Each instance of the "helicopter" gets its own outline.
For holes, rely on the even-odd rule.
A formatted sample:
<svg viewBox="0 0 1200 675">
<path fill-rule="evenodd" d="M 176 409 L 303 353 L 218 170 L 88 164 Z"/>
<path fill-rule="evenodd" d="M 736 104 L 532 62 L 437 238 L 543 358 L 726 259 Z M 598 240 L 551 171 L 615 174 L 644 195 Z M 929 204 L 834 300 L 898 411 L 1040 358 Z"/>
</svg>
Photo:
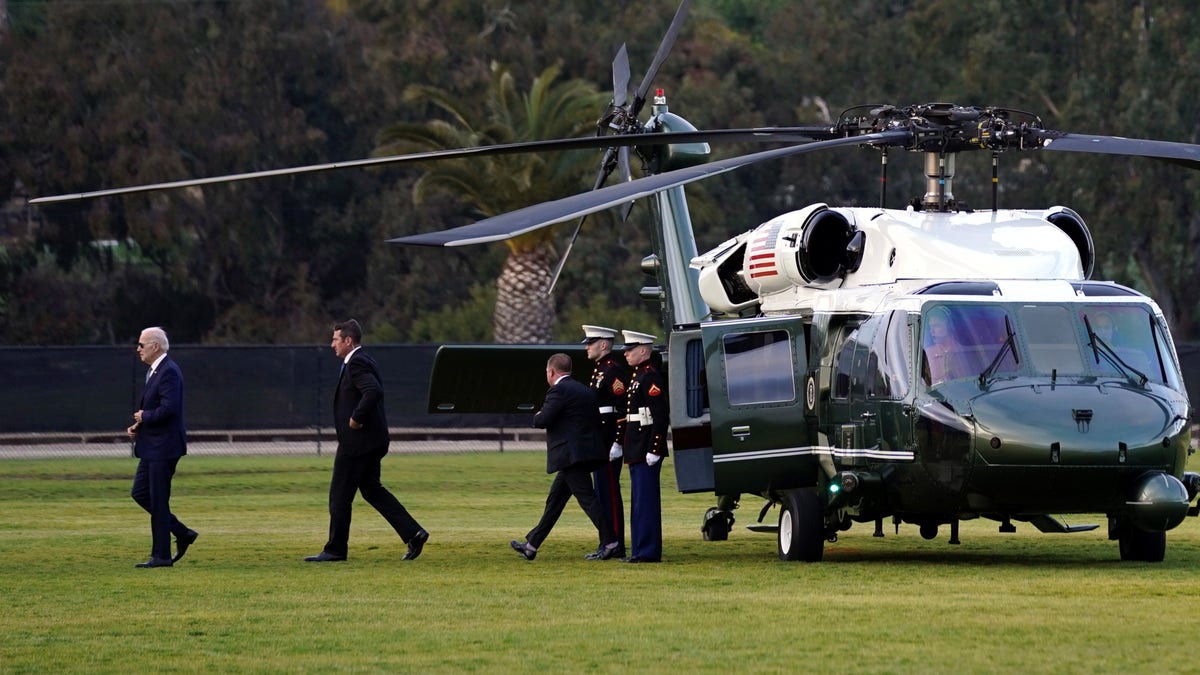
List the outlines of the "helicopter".
<svg viewBox="0 0 1200 675">
<path fill-rule="evenodd" d="M 1073 133 L 1046 128 L 1039 116 L 1019 110 L 941 103 L 850 107 L 829 124 L 702 131 L 668 108 L 665 91 L 649 89 L 686 16 L 691 0 L 683 0 L 641 84 L 629 95 L 629 62 L 622 47 L 613 63 L 614 96 L 593 137 L 447 150 L 42 198 L 31 204 L 322 170 L 509 153 L 605 148 L 593 190 L 454 228 L 389 240 L 400 245 L 446 247 L 494 242 L 578 218 L 572 243 L 587 215 L 645 199 L 655 211 L 654 250 L 641 265 L 656 280 L 639 294 L 658 305 L 667 342 L 661 356 L 667 374 L 676 487 L 685 494 L 712 493 L 717 502 L 703 513 L 701 532 L 706 540 L 728 539 L 744 494 L 764 499 L 752 530 L 774 533 L 780 560 L 820 562 L 826 544 L 859 523 L 883 537 L 883 522 L 915 525 L 926 540 L 948 527 L 956 545 L 962 520 L 988 518 L 1010 533 L 1019 521 L 1051 534 L 1095 530 L 1096 525 L 1066 525 L 1064 514 L 1104 514 L 1122 560 L 1157 562 L 1165 557 L 1166 532 L 1199 513 L 1200 474 L 1183 471 L 1190 453 L 1190 404 L 1165 316 L 1153 299 L 1127 286 L 1091 279 L 1096 255 L 1084 217 L 1069 208 L 1001 209 L 995 185 L 1000 157 L 1011 152 L 1064 152 L 1146 157 L 1200 169 L 1200 145 Z M 879 152 L 882 179 L 879 205 L 847 207 L 820 202 L 779 215 L 704 252 L 698 252 L 683 186 L 760 162 L 849 148 Z M 558 347 L 453 345 L 440 348 L 431 379 L 430 412 L 531 412 L 541 393 L 519 388 L 484 394 L 477 383 L 521 380 Z M 992 208 L 972 210 L 953 195 L 957 156 L 975 151 L 992 154 Z M 886 206 L 888 153 L 921 153 L 927 190 L 900 209 Z M 710 143 L 733 141 L 784 144 L 779 147 L 710 162 Z M 631 154 L 641 159 L 644 177 L 631 177 Z M 778 505 L 777 523 L 765 522 Z"/>
</svg>

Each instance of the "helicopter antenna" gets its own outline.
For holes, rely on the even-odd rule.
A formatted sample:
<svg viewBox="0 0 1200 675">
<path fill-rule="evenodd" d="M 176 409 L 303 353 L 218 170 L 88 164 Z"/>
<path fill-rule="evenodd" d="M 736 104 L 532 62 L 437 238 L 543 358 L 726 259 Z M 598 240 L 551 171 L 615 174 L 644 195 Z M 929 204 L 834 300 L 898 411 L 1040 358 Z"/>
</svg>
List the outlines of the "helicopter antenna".
<svg viewBox="0 0 1200 675">
<path fill-rule="evenodd" d="M 879 202 L 881 210 L 886 208 L 886 188 L 887 180 L 888 158 L 888 152 L 885 146 L 881 151 L 881 167 L 880 190 L 880 197 Z"/>
<path fill-rule="evenodd" d="M 992 187 L 991 191 L 992 195 L 992 211 L 994 212 L 998 210 L 998 185 L 999 181 L 998 176 L 998 163 L 999 153 L 993 150 L 992 155 Z"/>
</svg>

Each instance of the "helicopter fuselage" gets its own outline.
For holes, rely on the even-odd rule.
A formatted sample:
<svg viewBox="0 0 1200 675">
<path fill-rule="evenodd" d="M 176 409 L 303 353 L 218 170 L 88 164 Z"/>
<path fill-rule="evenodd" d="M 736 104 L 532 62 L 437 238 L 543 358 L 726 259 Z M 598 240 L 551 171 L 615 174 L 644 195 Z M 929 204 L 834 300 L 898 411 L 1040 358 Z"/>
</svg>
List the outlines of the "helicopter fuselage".
<svg viewBox="0 0 1200 675">
<path fill-rule="evenodd" d="M 1083 278 L 1092 251 L 1082 220 L 1068 210 L 955 213 L 813 207 L 779 217 L 696 258 L 700 287 L 708 306 L 727 313 L 672 333 L 671 362 L 673 392 L 677 472 L 684 492 L 704 486 L 725 497 L 753 493 L 786 506 L 791 491 L 814 489 L 820 498 L 824 534 L 828 539 L 852 522 L 890 518 L 931 528 L 973 517 L 1032 521 L 1041 528 L 1055 528 L 1052 514 L 1104 513 L 1115 539 L 1129 526 L 1160 533 L 1180 523 L 1196 490 L 1193 478 L 1185 488 L 1184 467 L 1190 451 L 1189 404 L 1165 319 L 1153 300 L 1129 288 Z M 712 442 L 689 424 L 706 415 Z M 702 381 L 708 398 L 700 405 L 693 393 Z"/>
</svg>

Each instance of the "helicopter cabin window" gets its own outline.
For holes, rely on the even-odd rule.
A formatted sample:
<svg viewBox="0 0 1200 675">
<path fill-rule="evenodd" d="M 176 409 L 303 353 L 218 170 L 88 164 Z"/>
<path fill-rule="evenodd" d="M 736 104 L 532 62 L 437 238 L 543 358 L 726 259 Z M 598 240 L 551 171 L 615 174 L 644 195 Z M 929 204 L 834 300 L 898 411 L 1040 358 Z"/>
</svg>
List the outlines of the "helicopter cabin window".
<svg viewBox="0 0 1200 675">
<path fill-rule="evenodd" d="M 1076 330 L 1066 307 L 1050 305 L 1028 305 L 1019 308 L 1018 312 L 1027 342 L 1026 346 L 1030 354 L 1031 366 L 1036 373 L 1046 375 L 1084 375 L 1084 363 Z"/>
<path fill-rule="evenodd" d="M 795 365 L 792 356 L 792 345 L 787 330 L 774 330 L 761 332 L 727 334 L 723 339 L 725 373 L 728 399 L 731 405 L 795 401 Z"/>
<path fill-rule="evenodd" d="M 687 416 L 691 418 L 700 418 L 708 409 L 708 399 L 706 375 L 704 364 L 703 342 L 700 338 L 687 341 L 685 351 L 686 387 L 685 399 Z"/>
<path fill-rule="evenodd" d="M 1151 314 L 1142 306 L 1102 305 L 1090 305 L 1080 310 L 1080 319 L 1085 331 L 1090 327 L 1091 333 L 1085 337 L 1085 357 L 1089 365 L 1103 375 L 1127 376 L 1138 373 L 1146 376 L 1149 381 L 1179 388 L 1181 382 L 1163 332 Z"/>
<path fill-rule="evenodd" d="M 926 308 L 923 319 L 922 356 L 922 378 L 927 385 L 935 386 L 943 382 L 963 378 L 976 378 L 991 368 L 992 374 L 999 376 L 1016 373 L 1018 365 L 1013 353 L 1016 344 L 1009 345 L 1010 330 L 1015 330 L 1004 307 L 990 304 L 971 304 L 967 305 L 934 305 Z"/>
</svg>

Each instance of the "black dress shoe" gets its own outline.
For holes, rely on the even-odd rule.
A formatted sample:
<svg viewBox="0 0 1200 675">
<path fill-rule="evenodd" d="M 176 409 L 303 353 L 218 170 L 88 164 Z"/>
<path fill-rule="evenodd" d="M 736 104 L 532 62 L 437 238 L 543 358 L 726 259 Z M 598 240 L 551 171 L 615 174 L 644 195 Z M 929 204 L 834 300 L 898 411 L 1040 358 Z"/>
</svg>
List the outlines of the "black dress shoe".
<svg viewBox="0 0 1200 675">
<path fill-rule="evenodd" d="M 172 567 L 173 563 L 172 560 L 165 558 L 151 557 L 148 561 L 135 564 L 135 567 L 140 568 Z"/>
<path fill-rule="evenodd" d="M 188 529 L 184 535 L 176 538 L 176 546 L 177 550 L 176 554 L 171 562 L 178 562 L 184 555 L 190 546 L 195 542 L 198 537 L 198 532 Z"/>
<path fill-rule="evenodd" d="M 622 558 L 621 561 L 627 563 L 656 563 L 660 562 L 660 559 L 647 558 L 643 557 L 635 556 L 629 556 L 631 557 Z"/>
<path fill-rule="evenodd" d="M 318 554 L 304 558 L 305 562 L 328 562 L 343 561 L 347 560 L 345 556 L 339 556 L 323 551 Z"/>
<path fill-rule="evenodd" d="M 620 547 L 617 542 L 612 542 L 609 544 L 601 547 L 597 552 L 597 560 L 607 560 L 618 557 L 618 551 Z"/>
<path fill-rule="evenodd" d="M 402 560 L 411 560 L 415 559 L 421 554 L 424 544 L 429 540 L 429 533 L 423 529 L 421 529 L 409 539 L 407 551 L 402 558 Z"/>
<path fill-rule="evenodd" d="M 537 549 L 527 543 L 523 543 L 516 540 L 510 541 L 510 546 L 527 560 L 530 561 L 534 560 L 537 554 Z"/>
</svg>

